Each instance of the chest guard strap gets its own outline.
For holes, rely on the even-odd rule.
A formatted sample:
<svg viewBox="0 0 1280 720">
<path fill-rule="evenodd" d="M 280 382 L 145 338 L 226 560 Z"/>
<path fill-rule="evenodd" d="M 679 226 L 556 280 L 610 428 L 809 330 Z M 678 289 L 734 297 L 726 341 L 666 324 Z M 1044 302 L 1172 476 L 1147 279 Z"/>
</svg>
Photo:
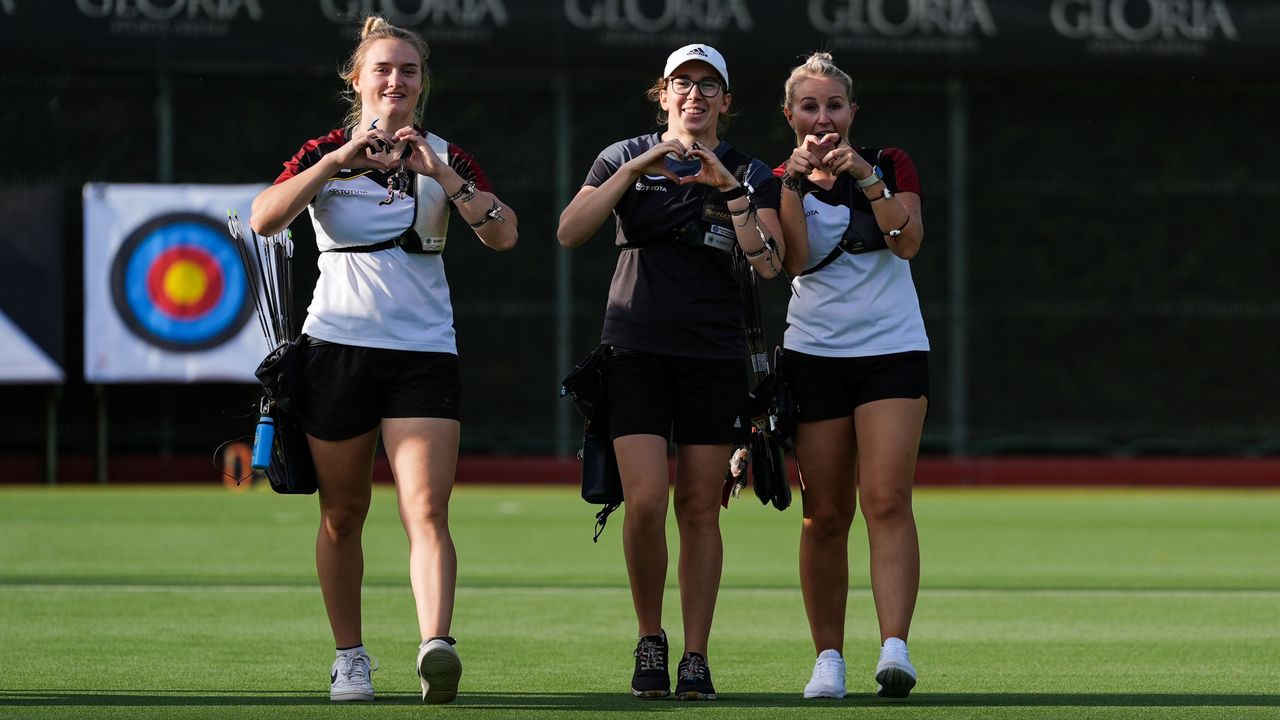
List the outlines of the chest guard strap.
<svg viewBox="0 0 1280 720">
<path fill-rule="evenodd" d="M 332 248 L 323 252 L 360 253 L 371 253 L 395 247 L 399 247 L 408 253 L 419 254 L 439 254 L 443 251 L 445 244 L 445 238 L 430 238 L 424 241 L 412 226 L 395 238 L 367 245 Z"/>
<path fill-rule="evenodd" d="M 879 250 L 888 249 L 870 205 L 864 194 L 857 191 L 856 183 L 849 181 L 849 207 L 850 217 L 849 224 L 840 241 L 822 260 L 812 267 L 802 272 L 800 276 L 810 275 L 826 267 L 836 260 L 842 253 L 857 254 Z M 857 150 L 870 164 L 878 167 L 882 149 L 861 148 Z M 894 182 L 892 169 L 881 168 L 883 173 L 882 181 L 887 183 Z"/>
</svg>

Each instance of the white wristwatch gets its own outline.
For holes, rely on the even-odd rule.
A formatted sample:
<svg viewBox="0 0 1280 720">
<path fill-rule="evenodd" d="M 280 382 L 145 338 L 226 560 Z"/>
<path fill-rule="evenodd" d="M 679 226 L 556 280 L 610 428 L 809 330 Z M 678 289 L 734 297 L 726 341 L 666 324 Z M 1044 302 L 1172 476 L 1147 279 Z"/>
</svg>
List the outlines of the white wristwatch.
<svg viewBox="0 0 1280 720">
<path fill-rule="evenodd" d="M 883 172 L 878 166 L 873 166 L 873 173 L 865 178 L 857 180 L 857 187 L 861 189 L 866 189 L 881 181 L 883 176 Z"/>
</svg>

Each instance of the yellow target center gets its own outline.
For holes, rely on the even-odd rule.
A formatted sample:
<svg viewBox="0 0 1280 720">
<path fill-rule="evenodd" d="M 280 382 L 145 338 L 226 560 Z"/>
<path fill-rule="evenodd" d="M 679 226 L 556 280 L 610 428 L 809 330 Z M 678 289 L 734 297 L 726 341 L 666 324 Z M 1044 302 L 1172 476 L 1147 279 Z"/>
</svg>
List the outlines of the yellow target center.
<svg viewBox="0 0 1280 720">
<path fill-rule="evenodd" d="M 204 271 L 198 264 L 187 260 L 179 260 L 171 265 L 165 273 L 163 285 L 167 296 L 177 304 L 190 305 L 199 301 L 205 293 L 208 284 L 208 280 Z"/>
</svg>

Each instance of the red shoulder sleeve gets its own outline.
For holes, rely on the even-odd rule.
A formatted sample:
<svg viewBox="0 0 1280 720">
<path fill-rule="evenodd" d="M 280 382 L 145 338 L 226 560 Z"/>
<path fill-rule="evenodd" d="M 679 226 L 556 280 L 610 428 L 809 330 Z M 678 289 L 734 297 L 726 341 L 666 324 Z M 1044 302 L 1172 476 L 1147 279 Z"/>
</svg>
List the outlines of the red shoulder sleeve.
<svg viewBox="0 0 1280 720">
<path fill-rule="evenodd" d="M 904 150 L 893 147 L 883 149 L 880 156 L 881 165 L 888 164 L 892 165 L 896 187 L 892 189 L 896 192 L 911 192 L 918 195 L 922 195 L 919 177 L 913 162 Z"/>
<path fill-rule="evenodd" d="M 346 129 L 337 129 L 325 136 L 307 141 L 297 153 L 288 161 L 284 162 L 284 169 L 272 184 L 279 184 L 299 174 L 313 165 L 326 154 L 346 142 Z"/>
<path fill-rule="evenodd" d="M 488 192 L 492 192 L 492 188 L 484 172 L 472 156 L 454 144 L 449 143 L 448 148 L 449 163 L 451 168 L 466 180 L 475 182 L 477 190 Z"/>
</svg>

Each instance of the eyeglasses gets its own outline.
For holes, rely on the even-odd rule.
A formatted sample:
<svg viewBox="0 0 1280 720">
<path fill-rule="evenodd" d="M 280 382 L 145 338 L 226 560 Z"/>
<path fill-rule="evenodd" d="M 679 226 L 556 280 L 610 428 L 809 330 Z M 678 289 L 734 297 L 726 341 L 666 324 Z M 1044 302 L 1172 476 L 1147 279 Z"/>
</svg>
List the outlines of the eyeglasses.
<svg viewBox="0 0 1280 720">
<path fill-rule="evenodd" d="M 720 93 L 723 86 L 720 82 L 712 79 L 706 79 L 695 82 L 687 77 L 682 76 L 668 78 L 671 88 L 676 94 L 683 95 L 688 95 L 696 84 L 701 95 L 705 98 L 715 97 Z"/>
</svg>

